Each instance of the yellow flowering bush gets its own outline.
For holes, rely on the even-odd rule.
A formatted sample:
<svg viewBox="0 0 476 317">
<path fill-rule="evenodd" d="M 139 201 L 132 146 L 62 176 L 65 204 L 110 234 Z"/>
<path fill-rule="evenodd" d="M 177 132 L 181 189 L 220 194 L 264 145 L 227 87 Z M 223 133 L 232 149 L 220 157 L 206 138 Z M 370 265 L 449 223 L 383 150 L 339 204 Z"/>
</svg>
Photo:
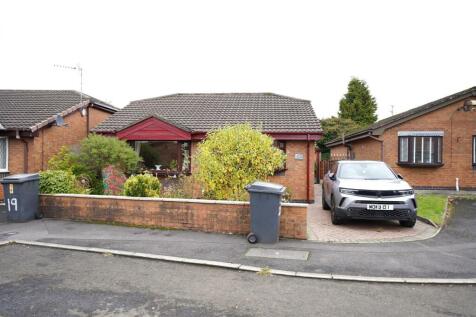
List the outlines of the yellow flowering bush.
<svg viewBox="0 0 476 317">
<path fill-rule="evenodd" d="M 196 157 L 196 163 L 198 168 L 197 179 L 202 185 L 205 197 L 210 199 L 227 200 L 246 200 L 247 196 L 244 187 L 251 182 L 258 180 L 266 180 L 278 169 L 284 167 L 285 154 L 273 145 L 273 139 L 257 130 L 253 129 L 249 124 L 241 124 L 223 128 L 209 133 L 206 139 L 199 145 Z"/>
</svg>

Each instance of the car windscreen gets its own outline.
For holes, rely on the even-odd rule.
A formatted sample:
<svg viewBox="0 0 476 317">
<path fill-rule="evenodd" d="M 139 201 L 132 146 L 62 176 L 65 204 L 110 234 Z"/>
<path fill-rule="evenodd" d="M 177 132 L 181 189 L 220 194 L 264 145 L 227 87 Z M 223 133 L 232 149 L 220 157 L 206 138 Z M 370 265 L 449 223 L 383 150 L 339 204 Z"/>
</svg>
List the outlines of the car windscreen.
<svg viewBox="0 0 476 317">
<path fill-rule="evenodd" d="M 379 163 L 365 163 L 344 163 L 340 164 L 339 168 L 338 177 L 342 179 L 351 179 L 374 180 L 389 180 L 396 179 L 395 175 L 385 164 Z"/>
</svg>

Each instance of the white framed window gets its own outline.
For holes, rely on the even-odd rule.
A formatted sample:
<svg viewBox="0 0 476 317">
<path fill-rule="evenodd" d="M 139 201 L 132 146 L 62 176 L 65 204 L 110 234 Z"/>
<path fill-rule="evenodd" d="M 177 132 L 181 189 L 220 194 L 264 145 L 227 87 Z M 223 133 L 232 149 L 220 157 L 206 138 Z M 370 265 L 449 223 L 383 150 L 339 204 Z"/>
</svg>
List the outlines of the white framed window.
<svg viewBox="0 0 476 317">
<path fill-rule="evenodd" d="M 0 137 L 0 172 L 8 172 L 8 137 Z"/>
<path fill-rule="evenodd" d="M 399 148 L 398 163 L 402 164 L 427 166 L 436 165 L 442 165 L 442 145 L 443 131 L 407 131 L 398 133 L 399 143 Z"/>
</svg>

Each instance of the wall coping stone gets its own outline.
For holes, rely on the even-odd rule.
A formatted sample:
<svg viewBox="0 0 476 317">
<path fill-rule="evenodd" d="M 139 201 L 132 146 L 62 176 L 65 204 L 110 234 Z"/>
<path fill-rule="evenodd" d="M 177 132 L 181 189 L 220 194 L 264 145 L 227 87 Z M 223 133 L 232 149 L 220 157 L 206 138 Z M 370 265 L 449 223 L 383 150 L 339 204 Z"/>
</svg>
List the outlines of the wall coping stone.
<svg viewBox="0 0 476 317">
<path fill-rule="evenodd" d="M 243 201 L 217 200 L 195 199 L 169 198 L 137 197 L 124 196 L 104 195 L 98 195 L 76 194 L 40 194 L 40 196 L 66 197 L 88 198 L 101 199 L 108 199 L 129 200 L 150 201 L 173 202 L 189 203 L 208 204 L 240 205 L 249 205 L 249 202 Z M 310 204 L 300 203 L 282 203 L 281 205 L 284 207 L 294 207 L 307 208 Z"/>
</svg>

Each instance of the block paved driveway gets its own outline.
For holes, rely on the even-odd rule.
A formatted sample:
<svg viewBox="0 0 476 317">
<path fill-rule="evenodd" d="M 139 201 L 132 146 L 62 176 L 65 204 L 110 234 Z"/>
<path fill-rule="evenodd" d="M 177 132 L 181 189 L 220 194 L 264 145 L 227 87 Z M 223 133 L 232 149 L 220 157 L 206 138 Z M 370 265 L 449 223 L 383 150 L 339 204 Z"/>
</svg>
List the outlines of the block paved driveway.
<svg viewBox="0 0 476 317">
<path fill-rule="evenodd" d="M 315 203 L 309 206 L 308 213 L 308 240 L 323 242 L 352 243 L 398 242 L 424 240 L 434 236 L 437 232 L 437 228 L 417 220 L 417 222 L 414 228 L 406 228 L 399 225 L 398 221 L 378 221 L 352 220 L 340 225 L 334 225 L 331 223 L 330 212 L 322 208 L 321 199 L 322 188 L 321 185 L 315 185 Z"/>
</svg>

